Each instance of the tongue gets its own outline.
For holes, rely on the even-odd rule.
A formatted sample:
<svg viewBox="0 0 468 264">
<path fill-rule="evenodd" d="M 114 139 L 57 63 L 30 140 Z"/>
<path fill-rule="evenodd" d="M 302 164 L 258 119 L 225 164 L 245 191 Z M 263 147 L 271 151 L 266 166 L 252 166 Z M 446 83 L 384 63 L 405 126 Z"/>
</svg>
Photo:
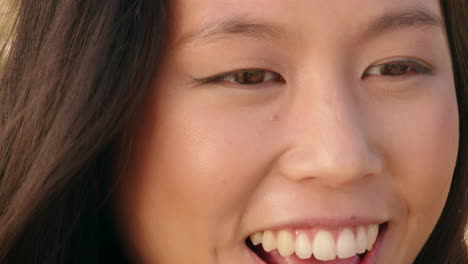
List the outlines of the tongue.
<svg viewBox="0 0 468 264">
<path fill-rule="evenodd" d="M 259 257 L 269 264 L 357 264 L 361 263 L 361 259 L 357 254 L 356 256 L 344 259 L 340 259 L 336 258 L 335 260 L 325 261 L 318 260 L 312 256 L 310 259 L 302 259 L 298 258 L 295 254 L 293 254 L 287 257 L 282 256 L 275 250 L 268 253 L 263 250 L 259 248 L 255 248 L 255 251 Z"/>
</svg>

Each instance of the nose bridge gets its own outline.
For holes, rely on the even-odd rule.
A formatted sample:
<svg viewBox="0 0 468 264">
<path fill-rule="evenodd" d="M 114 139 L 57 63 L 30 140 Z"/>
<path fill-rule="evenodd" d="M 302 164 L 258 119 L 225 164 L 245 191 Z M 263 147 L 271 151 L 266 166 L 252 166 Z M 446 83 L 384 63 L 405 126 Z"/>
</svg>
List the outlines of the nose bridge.
<svg viewBox="0 0 468 264">
<path fill-rule="evenodd" d="M 378 173 L 381 168 L 381 161 L 372 146 L 370 135 L 365 126 L 365 119 L 359 114 L 358 97 L 353 94 L 353 87 L 342 78 L 332 74 L 326 79 L 322 74 L 321 78 L 304 82 L 300 87 L 292 88 L 297 91 L 293 97 L 289 113 L 289 124 L 287 130 L 289 147 L 283 153 L 279 160 L 281 172 L 284 176 L 294 180 L 299 180 L 307 178 L 317 178 L 334 185 L 345 184 L 365 176 Z"/>
</svg>

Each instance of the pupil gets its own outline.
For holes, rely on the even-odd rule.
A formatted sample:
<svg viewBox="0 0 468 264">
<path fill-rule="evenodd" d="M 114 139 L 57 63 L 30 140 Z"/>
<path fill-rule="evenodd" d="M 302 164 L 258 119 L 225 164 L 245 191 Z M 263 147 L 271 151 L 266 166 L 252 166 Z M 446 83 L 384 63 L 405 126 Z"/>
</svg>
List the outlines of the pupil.
<svg viewBox="0 0 468 264">
<path fill-rule="evenodd" d="M 409 66 L 402 64 L 386 64 L 382 70 L 382 74 L 393 75 L 402 75 L 406 73 L 407 73 Z"/>
<path fill-rule="evenodd" d="M 263 82 L 265 76 L 265 72 L 261 71 L 246 71 L 248 72 L 243 72 L 239 74 L 237 79 L 239 83 L 252 84 L 257 84 Z"/>
</svg>

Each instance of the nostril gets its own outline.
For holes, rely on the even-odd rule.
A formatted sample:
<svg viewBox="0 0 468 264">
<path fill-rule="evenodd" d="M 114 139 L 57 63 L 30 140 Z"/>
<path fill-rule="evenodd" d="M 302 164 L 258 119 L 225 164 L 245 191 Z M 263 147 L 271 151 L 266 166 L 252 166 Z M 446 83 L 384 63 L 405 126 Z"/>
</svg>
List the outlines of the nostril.
<svg viewBox="0 0 468 264">
<path fill-rule="evenodd" d="M 336 148 L 336 150 L 331 150 L 325 146 L 323 147 L 302 145 L 286 151 L 278 158 L 275 164 L 275 170 L 284 177 L 292 181 L 314 180 L 323 182 L 333 187 L 352 184 L 370 176 L 380 175 L 383 167 L 380 155 L 364 142 L 361 147 L 357 148 L 345 147 Z M 351 150 L 345 150 L 343 149 L 351 148 Z"/>
</svg>

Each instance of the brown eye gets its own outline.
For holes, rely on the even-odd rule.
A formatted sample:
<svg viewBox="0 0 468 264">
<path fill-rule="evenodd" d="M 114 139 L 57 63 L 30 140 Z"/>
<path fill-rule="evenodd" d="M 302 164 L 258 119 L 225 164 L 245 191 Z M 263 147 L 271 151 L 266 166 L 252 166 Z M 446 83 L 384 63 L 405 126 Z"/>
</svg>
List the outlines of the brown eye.
<svg viewBox="0 0 468 264">
<path fill-rule="evenodd" d="M 415 61 L 409 60 L 404 61 L 397 61 L 385 63 L 378 65 L 369 67 L 364 73 L 363 77 L 365 77 L 373 75 L 391 77 L 402 77 L 412 72 L 416 73 L 425 74 L 430 74 L 432 70 Z"/>
<path fill-rule="evenodd" d="M 386 63 L 388 64 L 384 64 L 371 67 L 365 72 L 365 76 L 372 75 L 380 75 L 392 77 L 393 76 L 399 76 L 404 75 L 411 71 L 412 71 L 412 69 L 409 65 L 402 63 Z"/>
<path fill-rule="evenodd" d="M 237 83 L 243 85 L 253 85 L 258 84 L 269 81 L 280 81 L 284 79 L 278 74 L 273 72 L 261 70 L 243 70 L 234 72 L 215 78 L 216 81 L 227 81 Z"/>
<path fill-rule="evenodd" d="M 396 76 L 403 75 L 411 71 L 411 69 L 408 65 L 402 64 L 386 64 L 381 67 L 380 69 L 380 73 L 381 75 Z"/>
</svg>

